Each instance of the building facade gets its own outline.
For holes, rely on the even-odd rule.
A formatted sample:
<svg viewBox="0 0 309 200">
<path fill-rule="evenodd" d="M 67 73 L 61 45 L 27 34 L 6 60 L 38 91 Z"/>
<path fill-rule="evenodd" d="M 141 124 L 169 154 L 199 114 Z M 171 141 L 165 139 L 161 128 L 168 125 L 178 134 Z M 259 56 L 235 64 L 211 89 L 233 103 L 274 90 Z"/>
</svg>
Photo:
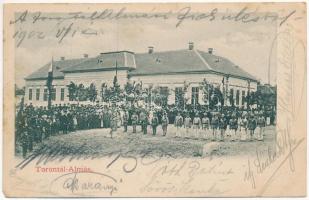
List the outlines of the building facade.
<svg viewBox="0 0 309 200">
<path fill-rule="evenodd" d="M 62 57 L 60 60 L 49 63 L 25 78 L 26 82 L 25 101 L 26 105 L 31 103 L 35 106 L 47 106 L 48 97 L 48 93 L 46 84 L 49 70 L 52 70 L 52 80 L 53 90 L 51 96 L 53 104 L 58 104 L 77 103 L 70 101 L 68 93 L 68 85 L 72 82 L 76 84 L 82 84 L 86 87 L 93 83 L 99 91 L 103 83 L 108 86 L 112 86 L 115 75 L 121 88 L 128 82 L 142 83 L 144 89 L 150 86 L 155 87 L 167 88 L 170 92 L 168 96 L 168 104 L 174 104 L 176 99 L 176 93 L 187 85 L 186 95 L 189 103 L 208 104 L 203 97 L 203 91 L 200 84 L 205 80 L 209 83 L 219 87 L 225 96 L 225 105 L 229 105 L 231 97 L 234 101 L 234 105 L 239 107 L 246 106 L 244 99 L 248 92 L 257 90 L 257 81 L 255 77 L 251 75 L 227 59 L 214 54 L 212 47 L 206 52 L 194 49 L 193 43 L 189 43 L 188 49 L 160 52 L 155 52 L 153 47 L 149 47 L 147 53 L 142 53 L 136 54 L 129 51 L 122 51 L 101 53 L 100 55 L 90 58 L 86 54 L 81 58 L 68 60 Z"/>
</svg>

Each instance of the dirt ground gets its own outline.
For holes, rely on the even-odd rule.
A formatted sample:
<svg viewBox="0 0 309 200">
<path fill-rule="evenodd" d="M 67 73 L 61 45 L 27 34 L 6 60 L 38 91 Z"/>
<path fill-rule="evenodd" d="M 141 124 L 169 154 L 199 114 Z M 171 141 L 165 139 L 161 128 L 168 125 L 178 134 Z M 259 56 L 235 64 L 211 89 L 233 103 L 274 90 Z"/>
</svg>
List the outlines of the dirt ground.
<svg viewBox="0 0 309 200">
<path fill-rule="evenodd" d="M 119 153 L 140 156 L 170 156 L 174 158 L 185 157 L 196 157 L 205 156 L 203 149 L 208 145 L 212 143 L 216 143 L 217 149 L 212 152 L 214 155 L 229 156 L 250 155 L 255 154 L 258 149 L 259 153 L 263 151 L 267 152 L 268 150 L 273 151 L 275 146 L 275 126 L 270 126 L 266 127 L 264 135 L 264 141 L 259 141 L 255 140 L 251 141 L 233 141 L 229 138 L 227 138 L 223 141 L 214 142 L 209 139 L 192 139 L 175 137 L 176 128 L 171 125 L 169 126 L 167 136 L 162 136 L 162 130 L 159 125 L 157 135 L 153 136 L 152 131 L 149 126 L 147 135 L 143 135 L 139 128 L 136 133 L 132 133 L 132 127 L 129 127 L 128 132 L 124 134 L 122 126 L 113 135 L 112 139 L 110 135 L 110 129 L 97 129 L 78 131 L 63 135 L 59 135 L 51 137 L 43 142 L 41 147 L 45 147 L 45 149 L 52 149 L 57 150 L 57 155 L 69 155 L 73 154 L 86 155 L 91 155 L 95 157 L 106 156 Z"/>
</svg>

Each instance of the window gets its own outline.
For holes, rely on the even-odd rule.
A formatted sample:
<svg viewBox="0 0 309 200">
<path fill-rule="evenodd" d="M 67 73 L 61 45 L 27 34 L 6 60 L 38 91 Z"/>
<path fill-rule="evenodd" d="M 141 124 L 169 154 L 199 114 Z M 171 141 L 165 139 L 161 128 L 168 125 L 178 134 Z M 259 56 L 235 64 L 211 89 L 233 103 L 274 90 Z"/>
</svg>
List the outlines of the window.
<svg viewBox="0 0 309 200">
<path fill-rule="evenodd" d="M 191 100 L 191 104 L 198 104 L 199 94 L 199 88 L 197 87 L 192 87 L 192 93 Z"/>
<path fill-rule="evenodd" d="M 32 98 L 32 89 L 29 89 L 29 99 L 31 102 Z"/>
<path fill-rule="evenodd" d="M 55 101 L 56 97 L 56 88 L 52 88 L 51 91 L 51 100 Z"/>
<path fill-rule="evenodd" d="M 61 99 L 59 100 L 64 101 L 64 97 L 65 89 L 63 88 L 61 88 Z"/>
<path fill-rule="evenodd" d="M 181 87 L 176 87 L 175 90 L 175 104 L 179 106 L 182 106 L 184 103 L 184 95 L 183 88 Z"/>
<path fill-rule="evenodd" d="M 44 89 L 43 98 L 44 101 L 47 101 L 48 95 L 47 89 Z"/>
<path fill-rule="evenodd" d="M 232 89 L 230 89 L 230 96 L 229 97 L 230 105 L 234 105 L 234 90 Z"/>
<path fill-rule="evenodd" d="M 40 89 L 36 89 L 36 100 L 39 101 L 40 99 Z"/>
<path fill-rule="evenodd" d="M 239 105 L 240 95 L 239 89 L 238 91 L 237 89 L 236 96 L 236 105 Z"/>
<path fill-rule="evenodd" d="M 242 91 L 242 105 L 244 105 L 245 101 L 245 97 L 246 99 L 245 95 L 245 91 Z"/>
</svg>

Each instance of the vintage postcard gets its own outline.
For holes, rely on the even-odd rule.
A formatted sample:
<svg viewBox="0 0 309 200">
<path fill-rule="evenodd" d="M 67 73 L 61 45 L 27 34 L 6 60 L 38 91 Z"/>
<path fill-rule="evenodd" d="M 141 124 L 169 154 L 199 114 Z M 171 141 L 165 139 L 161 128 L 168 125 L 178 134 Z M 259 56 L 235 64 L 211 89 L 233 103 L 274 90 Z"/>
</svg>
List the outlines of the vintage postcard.
<svg viewBox="0 0 309 200">
<path fill-rule="evenodd" d="M 306 3 L 166 3 L 138 4 L 129 3 L 125 4 L 4 4 L 4 152 L 3 173 L 4 180 L 3 193 L 9 197 L 258 197 L 306 196 L 306 42 Z"/>
</svg>

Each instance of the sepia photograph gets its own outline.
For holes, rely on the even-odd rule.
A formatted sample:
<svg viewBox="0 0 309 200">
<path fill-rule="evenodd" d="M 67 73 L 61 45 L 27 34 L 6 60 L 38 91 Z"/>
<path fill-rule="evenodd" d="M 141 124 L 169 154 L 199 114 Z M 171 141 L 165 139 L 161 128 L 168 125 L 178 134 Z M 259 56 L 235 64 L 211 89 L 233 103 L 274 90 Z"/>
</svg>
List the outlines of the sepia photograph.
<svg viewBox="0 0 309 200">
<path fill-rule="evenodd" d="M 17 191 L 7 190 L 9 196 L 30 197 L 87 197 L 122 196 L 137 197 L 210 197 L 303 195 L 306 180 L 302 178 L 297 189 L 281 193 L 286 187 L 270 187 L 281 166 L 288 165 L 291 173 L 298 169 L 300 174 L 307 174 L 303 171 L 306 143 L 305 121 L 306 117 L 306 70 L 305 3 L 283 4 L 225 4 L 216 4 L 106 4 L 45 4 L 5 5 L 5 58 L 11 61 L 5 65 L 6 80 L 9 85 L 5 90 L 9 95 L 3 100 L 11 115 L 4 116 L 10 136 L 4 137 L 5 149 L 9 149 L 10 166 L 6 168 L 9 174 L 7 185 L 17 184 Z M 301 152 L 298 160 L 293 153 L 300 146 Z M 294 127 L 299 122 L 299 134 L 293 135 Z M 245 186 L 243 190 L 234 188 L 240 183 Z M 134 179 L 142 181 L 134 185 Z M 298 162 L 302 169 L 296 167 Z"/>
</svg>

